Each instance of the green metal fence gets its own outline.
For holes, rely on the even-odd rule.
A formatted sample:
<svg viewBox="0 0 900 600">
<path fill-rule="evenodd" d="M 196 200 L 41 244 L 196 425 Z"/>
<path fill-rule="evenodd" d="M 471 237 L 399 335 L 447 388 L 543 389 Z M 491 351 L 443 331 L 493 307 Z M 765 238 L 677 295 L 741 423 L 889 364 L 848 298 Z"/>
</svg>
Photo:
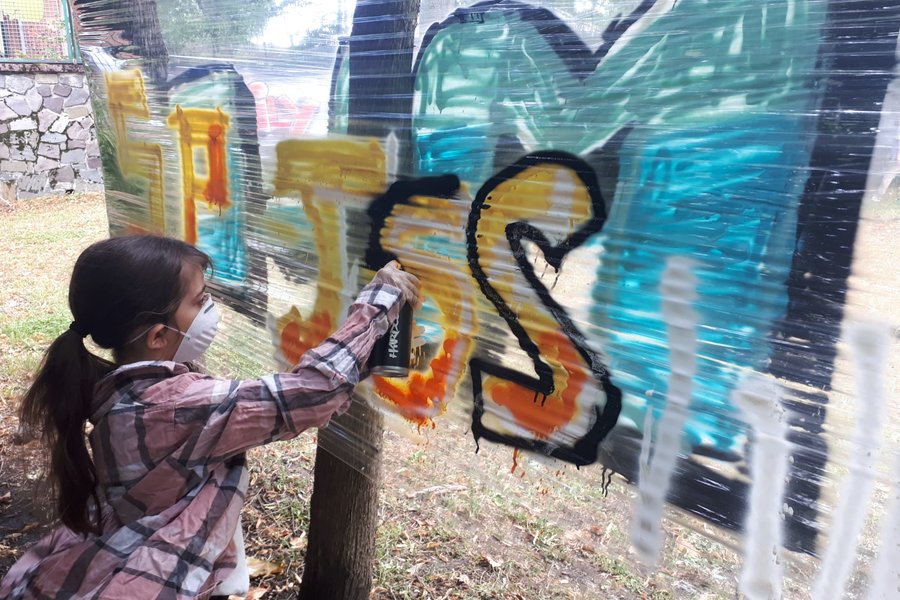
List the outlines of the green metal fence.
<svg viewBox="0 0 900 600">
<path fill-rule="evenodd" d="M 78 51 L 74 39 L 70 8 L 65 0 L 0 0 L 0 62 L 32 62 L 45 63 L 49 62 L 70 63 L 79 61 Z"/>
</svg>

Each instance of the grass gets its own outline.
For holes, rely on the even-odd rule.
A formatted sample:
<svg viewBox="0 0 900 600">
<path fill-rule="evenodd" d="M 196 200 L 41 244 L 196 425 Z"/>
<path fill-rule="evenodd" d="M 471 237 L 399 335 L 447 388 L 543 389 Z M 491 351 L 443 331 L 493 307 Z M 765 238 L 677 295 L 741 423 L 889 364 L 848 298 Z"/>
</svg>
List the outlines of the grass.
<svg viewBox="0 0 900 600">
<path fill-rule="evenodd" d="M 617 599 L 734 598 L 741 557 L 727 546 L 736 547 L 740 542 L 709 525 L 678 516 L 664 522 L 667 538 L 660 568 L 639 565 L 629 547 L 629 523 L 634 490 L 615 478 L 609 496 L 604 496 L 601 470 L 539 464 L 521 456 L 514 475 L 512 450 L 484 443 L 476 456 L 470 434 L 452 418 L 421 438 L 402 428 L 386 432 L 372 598 L 529 599 L 613 598 Z M 43 454 L 37 444 L 15 445 L 15 406 L 48 343 L 69 324 L 70 316 L 65 302 L 67 281 L 76 256 L 87 244 L 106 235 L 106 215 L 101 195 L 82 195 L 26 202 L 3 214 L 4 234 L 0 239 L 0 285 L 5 292 L 0 298 L 0 501 L 0 574 L 47 526 L 40 521 L 41 506 L 28 491 Z M 314 431 L 292 440 L 250 451 L 251 485 L 242 517 L 249 556 L 278 567 L 252 581 L 266 599 L 294 598 L 302 575 L 315 449 Z M 244 318 L 225 309 L 222 343 L 214 344 L 206 362 L 213 373 L 242 377 L 260 376 L 271 361 L 271 341 Z M 815 563 L 794 558 L 788 566 L 796 580 L 786 582 L 786 597 L 805 597 Z M 893 235 L 886 230 L 872 242 L 875 247 L 889 247 Z"/>
<path fill-rule="evenodd" d="M 0 405 L 8 405 L 14 397 L 24 389 L 24 383 L 39 362 L 46 345 L 67 327 L 71 319 L 66 302 L 66 286 L 75 258 L 88 244 L 104 236 L 106 229 L 105 210 L 99 194 L 77 194 L 21 204 L 12 209 L 0 212 L 4 231 L 0 239 L 0 287 L 3 291 L 0 301 L 0 345 L 3 349 L 3 360 L 0 364 Z"/>
<path fill-rule="evenodd" d="M 634 573 L 625 563 L 619 559 L 611 556 L 603 555 L 599 555 L 596 560 L 598 566 L 626 589 L 634 593 L 639 594 L 645 590 L 645 585 L 641 578 Z"/>
<path fill-rule="evenodd" d="M 14 321 L 0 326 L 0 335 L 5 336 L 10 344 L 23 345 L 44 344 L 68 326 L 68 320 L 63 308 L 45 316 L 31 317 Z"/>
<path fill-rule="evenodd" d="M 0 236 L 0 358 L 0 573 L 4 573 L 16 557 L 44 531 L 47 512 L 47 497 L 39 483 L 44 456 L 38 444 L 17 445 L 18 429 L 14 411 L 49 343 L 68 326 L 71 318 L 66 302 L 66 286 L 75 259 L 84 247 L 106 234 L 106 216 L 101 194 L 75 194 L 68 196 L 25 202 L 0 210 L 3 232 Z"/>
</svg>

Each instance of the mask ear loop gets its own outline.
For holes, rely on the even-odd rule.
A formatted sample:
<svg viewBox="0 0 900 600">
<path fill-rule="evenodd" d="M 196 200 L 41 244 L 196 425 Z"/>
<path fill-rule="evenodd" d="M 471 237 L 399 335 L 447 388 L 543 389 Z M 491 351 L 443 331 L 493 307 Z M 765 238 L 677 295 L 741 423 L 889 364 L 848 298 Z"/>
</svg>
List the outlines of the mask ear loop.
<svg viewBox="0 0 900 600">
<path fill-rule="evenodd" d="M 152 329 L 156 324 L 151 324 L 153 325 L 148 326 L 145 330 L 130 340 L 126 342 L 126 345 L 130 345 L 139 339 Z M 186 337 L 187 333 L 175 328 L 164 324 L 160 324 L 165 328 L 179 333 L 182 337 Z"/>
<path fill-rule="evenodd" d="M 214 305 L 211 293 L 207 291 L 204 295 L 204 304 L 201 313 L 205 313 L 212 309 Z M 130 340 L 126 342 L 126 345 L 130 345 L 146 334 L 150 329 L 157 324 L 151 324 L 143 331 Z M 177 332 L 184 338 L 188 337 L 188 333 L 181 330 L 167 325 L 163 323 L 159 323 L 165 328 Z"/>
</svg>

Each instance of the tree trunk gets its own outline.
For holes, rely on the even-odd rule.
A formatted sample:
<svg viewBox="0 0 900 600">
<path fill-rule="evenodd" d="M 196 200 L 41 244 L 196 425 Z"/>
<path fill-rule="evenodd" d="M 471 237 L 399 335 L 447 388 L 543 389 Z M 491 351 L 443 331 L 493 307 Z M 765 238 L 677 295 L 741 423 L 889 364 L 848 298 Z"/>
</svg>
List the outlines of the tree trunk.
<svg viewBox="0 0 900 600">
<path fill-rule="evenodd" d="M 382 417 L 357 398 L 349 411 L 320 433 L 314 472 L 314 487 L 311 502 L 308 547 L 299 598 L 303 600 L 365 600 L 368 596 L 372 585 L 383 431 Z M 358 0 L 349 45 L 349 134 L 383 138 L 393 131 L 401 144 L 401 165 L 409 172 L 409 128 L 412 106 L 412 58 L 419 0 Z"/>
<path fill-rule="evenodd" d="M 302 600 L 331 599 L 365 600 L 368 596 L 372 583 L 383 430 L 381 415 L 356 398 L 351 409 L 320 434 L 316 457 L 307 554 L 299 596 Z M 357 452 L 356 444 L 365 444 L 364 451 L 356 455 L 356 464 L 344 462 L 346 455 Z"/>
</svg>

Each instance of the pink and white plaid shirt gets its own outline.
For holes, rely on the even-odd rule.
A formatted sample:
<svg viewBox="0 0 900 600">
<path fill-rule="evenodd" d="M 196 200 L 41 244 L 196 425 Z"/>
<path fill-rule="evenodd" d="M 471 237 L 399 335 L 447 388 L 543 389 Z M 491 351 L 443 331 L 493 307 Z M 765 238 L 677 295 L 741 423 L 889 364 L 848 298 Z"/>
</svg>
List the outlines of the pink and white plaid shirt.
<svg viewBox="0 0 900 600">
<path fill-rule="evenodd" d="M 146 362 L 123 366 L 99 382 L 95 390 L 90 441 L 99 478 L 104 518 L 103 535 L 81 536 L 64 527 L 56 529 L 20 558 L 0 584 L 0 599 L 184 599 L 208 597 L 236 566 L 236 549 L 233 539 L 248 484 L 244 452 L 252 447 L 292 438 L 310 427 L 324 427 L 333 416 L 344 412 L 373 346 L 399 312 L 400 290 L 377 280 L 362 290 L 342 327 L 323 344 L 305 354 L 293 371 L 245 381 L 217 379 L 190 371 L 184 365 L 171 362 Z"/>
</svg>

